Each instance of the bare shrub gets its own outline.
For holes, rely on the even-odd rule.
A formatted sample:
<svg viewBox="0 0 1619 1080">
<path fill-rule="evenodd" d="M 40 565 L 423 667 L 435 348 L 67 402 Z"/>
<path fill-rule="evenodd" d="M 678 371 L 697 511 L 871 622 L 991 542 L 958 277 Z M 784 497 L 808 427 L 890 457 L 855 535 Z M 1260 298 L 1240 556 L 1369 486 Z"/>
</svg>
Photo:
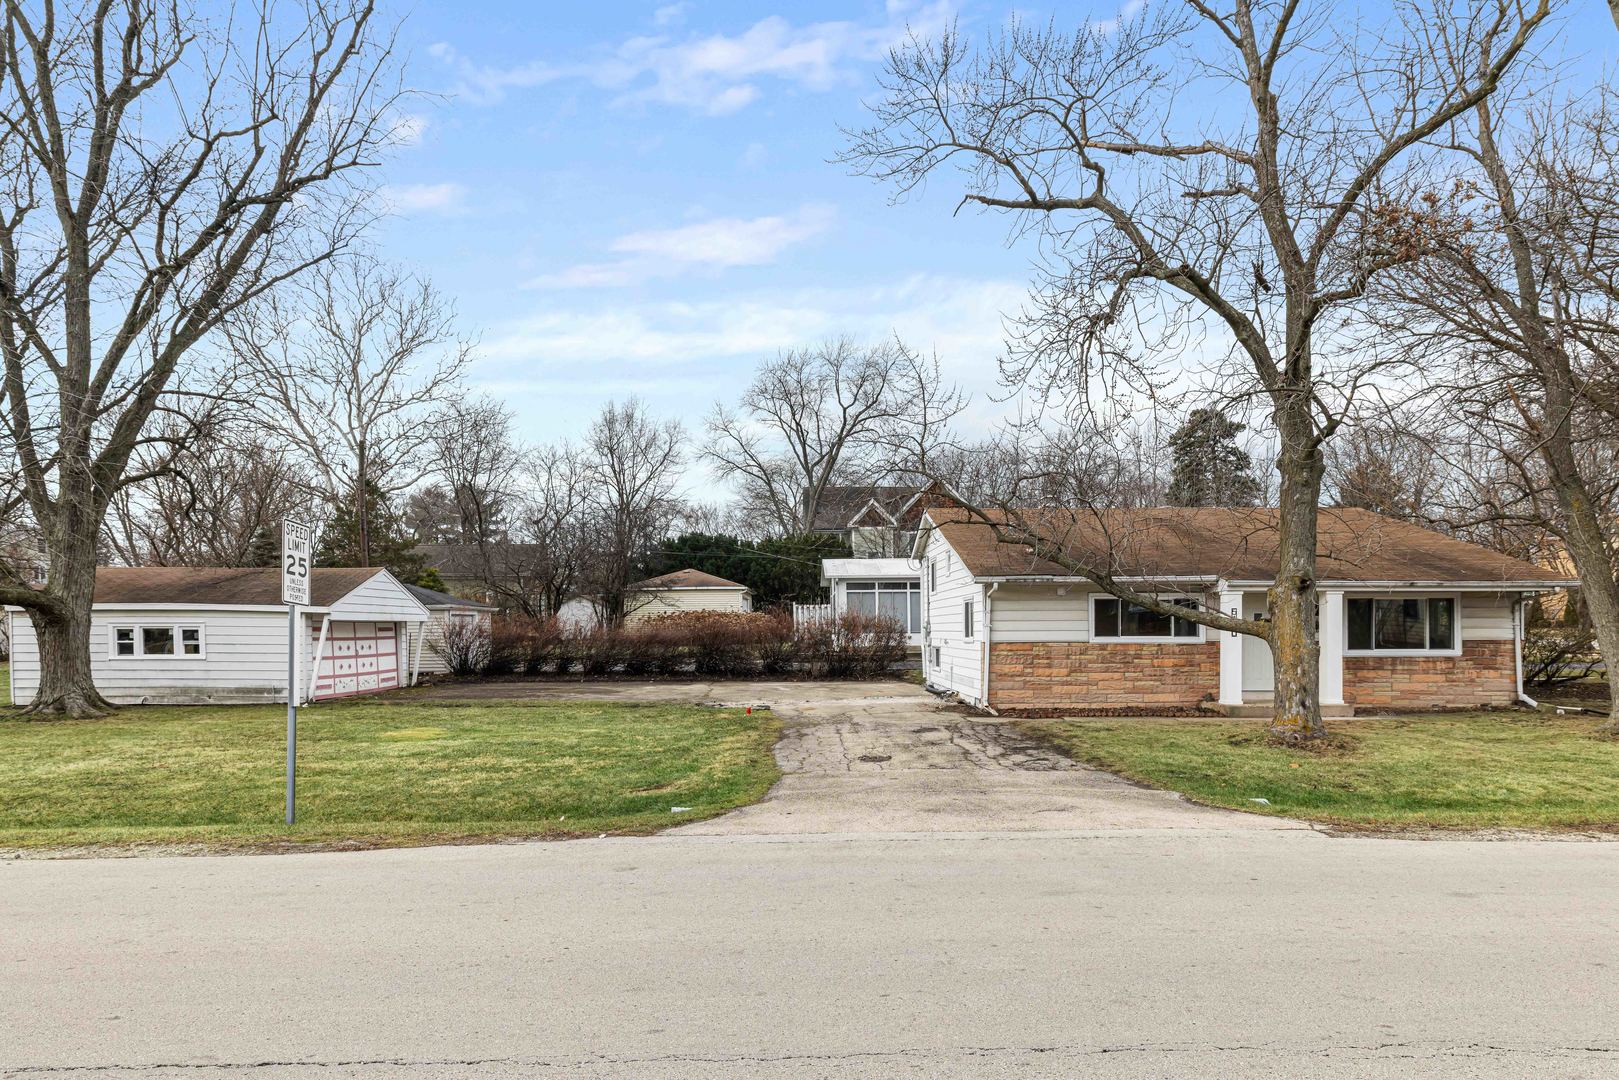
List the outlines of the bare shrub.
<svg viewBox="0 0 1619 1080">
<path fill-rule="evenodd" d="M 1527 686 L 1556 687 L 1591 677 L 1602 666 L 1593 630 L 1586 626 L 1531 621 L 1525 627 L 1522 652 L 1524 681 Z"/>
<path fill-rule="evenodd" d="M 450 673 L 459 676 L 467 676 L 484 673 L 489 669 L 492 650 L 492 630 L 479 619 L 449 618 L 445 624 L 443 634 L 443 656 Z"/>
<path fill-rule="evenodd" d="M 898 621 L 891 618 L 845 612 L 834 619 L 816 621 L 800 628 L 797 635 L 802 660 L 812 675 L 823 678 L 867 678 L 882 674 L 905 657 L 907 632 Z"/>
<path fill-rule="evenodd" d="M 485 675 L 509 675 L 526 666 L 526 661 L 530 651 L 534 620 L 521 616 L 496 616 L 491 620 L 489 653 L 484 670 Z"/>
</svg>

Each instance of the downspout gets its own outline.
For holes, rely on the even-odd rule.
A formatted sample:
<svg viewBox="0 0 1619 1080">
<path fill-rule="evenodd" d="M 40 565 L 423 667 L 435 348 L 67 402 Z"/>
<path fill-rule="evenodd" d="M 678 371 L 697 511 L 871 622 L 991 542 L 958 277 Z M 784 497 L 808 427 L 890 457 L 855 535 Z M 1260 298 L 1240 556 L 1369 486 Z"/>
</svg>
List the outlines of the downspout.
<svg viewBox="0 0 1619 1080">
<path fill-rule="evenodd" d="M 1513 608 L 1515 683 L 1516 696 L 1523 703 L 1533 708 L 1539 708 L 1539 703 L 1524 691 L 1523 684 L 1522 644 L 1524 635 L 1524 613 L 1525 605 L 1521 593 Z"/>
<path fill-rule="evenodd" d="M 992 582 L 984 592 L 983 654 L 982 665 L 982 708 L 992 716 L 1000 716 L 990 705 L 990 691 L 992 628 L 992 597 L 1001 582 Z"/>
</svg>

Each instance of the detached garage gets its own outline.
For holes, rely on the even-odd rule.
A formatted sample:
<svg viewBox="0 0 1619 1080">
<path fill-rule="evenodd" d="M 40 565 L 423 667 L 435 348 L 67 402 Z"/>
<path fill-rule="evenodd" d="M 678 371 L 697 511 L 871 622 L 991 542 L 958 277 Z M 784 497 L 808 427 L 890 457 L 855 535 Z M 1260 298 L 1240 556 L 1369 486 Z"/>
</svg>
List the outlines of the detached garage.
<svg viewBox="0 0 1619 1080">
<path fill-rule="evenodd" d="M 91 634 L 92 675 L 101 694 L 117 704 L 269 703 L 287 701 L 288 610 L 280 602 L 280 580 L 276 569 L 174 568 L 103 568 L 97 571 Z M 299 698 L 304 701 L 329 699 L 398 688 L 413 683 L 419 669 L 422 634 L 412 632 L 428 621 L 430 612 L 388 570 L 376 568 L 333 568 L 312 570 L 310 607 L 299 608 Z M 11 698 L 14 706 L 30 703 L 40 677 L 37 642 L 28 614 L 9 607 L 0 614 L 8 623 L 12 641 Z"/>
<path fill-rule="evenodd" d="M 695 611 L 748 612 L 752 610 L 752 592 L 742 584 L 691 568 L 636 582 L 629 586 L 624 621 L 631 624 L 661 615 Z"/>
</svg>

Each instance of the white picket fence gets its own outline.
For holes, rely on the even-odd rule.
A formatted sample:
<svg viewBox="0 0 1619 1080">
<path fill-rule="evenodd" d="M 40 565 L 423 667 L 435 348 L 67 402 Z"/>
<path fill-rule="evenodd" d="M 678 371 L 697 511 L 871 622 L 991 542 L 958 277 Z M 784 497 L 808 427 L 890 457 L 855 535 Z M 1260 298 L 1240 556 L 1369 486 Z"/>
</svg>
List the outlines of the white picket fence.
<svg viewBox="0 0 1619 1080">
<path fill-rule="evenodd" d="M 791 606 L 794 626 L 801 626 L 821 622 L 830 621 L 833 617 L 833 609 L 831 604 L 803 604 L 795 603 Z"/>
</svg>

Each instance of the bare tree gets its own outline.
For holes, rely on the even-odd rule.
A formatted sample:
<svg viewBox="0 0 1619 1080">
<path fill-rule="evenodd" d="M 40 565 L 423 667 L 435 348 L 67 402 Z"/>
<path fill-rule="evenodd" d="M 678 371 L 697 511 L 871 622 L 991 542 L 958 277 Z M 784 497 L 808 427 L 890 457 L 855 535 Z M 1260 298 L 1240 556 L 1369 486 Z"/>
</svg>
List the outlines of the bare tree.
<svg viewBox="0 0 1619 1080">
<path fill-rule="evenodd" d="M 97 715 L 109 707 L 90 678 L 89 635 L 98 538 L 108 505 L 120 487 L 146 478 L 129 466 L 151 418 L 195 348 L 227 315 L 345 247 L 370 214 L 356 177 L 397 137 L 396 91 L 389 79 L 392 34 L 377 27 L 371 0 L 303 0 L 283 12 L 250 3 L 214 18 L 178 2 L 36 4 L 3 0 L 0 30 L 0 347 L 4 418 L 29 512 L 47 547 L 51 572 L 42 589 L 0 583 L 0 600 L 26 608 L 41 645 L 40 685 L 30 709 L 37 714 Z"/>
<path fill-rule="evenodd" d="M 287 288 L 266 294 L 259 303 L 239 308 L 225 324 L 227 338 L 257 392 L 259 421 L 264 429 L 298 449 L 300 464 L 318 479 L 318 489 L 333 507 L 347 502 L 358 516 L 361 565 L 371 565 L 366 486 L 388 499 L 416 486 L 432 469 L 431 453 L 445 401 L 454 397 L 471 349 L 455 337 L 453 308 L 427 283 L 363 255 L 326 262 Z"/>
<path fill-rule="evenodd" d="M 607 620 L 615 624 L 623 619 L 629 587 L 639 560 L 663 538 L 682 508 L 675 491 L 683 458 L 684 431 L 677 421 L 659 422 L 650 416 L 641 402 L 633 398 L 623 403 L 610 402 L 590 427 L 584 445 L 584 475 L 587 481 L 587 517 L 594 531 L 595 555 L 585 573 Z"/>
<path fill-rule="evenodd" d="M 512 414 L 504 405 L 489 399 L 451 401 L 435 418 L 428 459 L 432 472 L 447 485 L 458 522 L 460 542 L 486 545 L 507 540 L 509 517 L 524 453 L 514 440 L 511 430 Z"/>
<path fill-rule="evenodd" d="M 1491 102 L 1482 102 L 1457 123 L 1452 142 L 1465 161 L 1448 204 L 1437 209 L 1427 256 L 1386 281 L 1380 297 L 1391 313 L 1390 328 L 1414 353 L 1454 361 L 1454 378 L 1440 380 L 1452 430 L 1463 434 L 1491 460 L 1491 491 L 1474 503 L 1474 516 L 1548 531 L 1558 538 L 1582 580 L 1581 597 L 1603 657 L 1619 658 L 1619 540 L 1613 517 L 1619 509 L 1619 236 L 1612 227 L 1619 204 L 1619 119 L 1612 94 L 1603 94 L 1593 104 L 1542 104 L 1514 124 Z M 1612 685 L 1611 729 L 1619 731 L 1619 684 Z M 1544 87 L 1525 87 L 1524 97 L 1543 96 Z"/>
<path fill-rule="evenodd" d="M 715 470 L 741 484 L 742 502 L 786 536 L 811 531 L 825 490 L 834 484 L 875 481 L 887 465 L 884 448 L 906 448 L 915 440 L 916 390 L 926 372 L 937 371 L 897 340 L 867 347 L 843 337 L 786 353 L 760 367 L 735 410 L 718 404 L 706 422 L 707 438 L 699 454 Z M 927 442 L 959 407 L 950 405 L 955 391 L 936 385 L 928 386 L 931 428 L 923 428 L 922 441 Z"/>
<path fill-rule="evenodd" d="M 520 543 L 511 549 L 514 554 L 493 563 L 489 568 L 493 591 L 511 605 L 534 617 L 554 616 L 576 592 L 597 556 L 598 525 L 591 511 L 589 474 L 585 457 L 575 446 L 565 443 L 540 448 L 527 455 L 522 471 L 521 492 L 514 515 L 514 534 Z"/>
<path fill-rule="evenodd" d="M 134 457 L 136 469 L 149 475 L 147 480 L 120 488 L 111 502 L 105 528 L 106 542 L 120 561 L 130 565 L 246 567 L 274 565 L 280 520 L 286 516 L 306 516 L 310 509 L 308 492 L 296 481 L 296 472 L 284 452 L 267 445 L 245 426 L 227 423 L 209 426 L 176 439 L 172 451 L 143 449 Z"/>
<path fill-rule="evenodd" d="M 1050 270 L 1002 376 L 1086 406 L 1099 384 L 1152 395 L 1162 384 L 1168 358 L 1195 369 L 1202 351 L 1204 374 L 1264 402 L 1278 451 L 1278 572 L 1266 621 L 1236 619 L 1205 608 L 1190 613 L 1119 585 L 1103 566 L 1088 574 L 1098 585 L 1153 610 L 1266 639 L 1276 660 L 1272 737 L 1295 742 L 1324 735 L 1318 699 L 1316 548 L 1324 447 L 1363 385 L 1384 372 L 1376 360 L 1362 361 L 1335 317 L 1360 299 L 1376 274 L 1411 257 L 1396 228 L 1412 211 L 1383 195 L 1395 169 L 1450 123 L 1486 100 L 1548 14 L 1548 0 L 1533 7 L 1501 0 L 1432 9 L 1405 3 L 1385 27 L 1344 26 L 1334 21 L 1335 4 L 1236 0 L 1226 12 L 1193 0 L 1171 9 L 1160 4 L 1113 28 L 1086 26 L 1071 35 L 1015 23 L 975 51 L 955 32 L 894 50 L 887 65 L 872 127 L 851 134 L 845 162 L 908 193 L 955 164 L 966 174 L 965 204 L 1011 213 L 1039 236 Z M 1480 57 L 1478 65 L 1459 70 L 1436 57 L 1458 49 Z"/>
<path fill-rule="evenodd" d="M 1391 414 L 1376 414 L 1347 426 L 1327 453 L 1325 483 L 1336 506 L 1364 508 L 1387 516 L 1433 525 L 1436 516 L 1432 511 L 1444 482 L 1443 463 L 1437 458 L 1432 432 L 1416 410 L 1398 410 Z"/>
</svg>

